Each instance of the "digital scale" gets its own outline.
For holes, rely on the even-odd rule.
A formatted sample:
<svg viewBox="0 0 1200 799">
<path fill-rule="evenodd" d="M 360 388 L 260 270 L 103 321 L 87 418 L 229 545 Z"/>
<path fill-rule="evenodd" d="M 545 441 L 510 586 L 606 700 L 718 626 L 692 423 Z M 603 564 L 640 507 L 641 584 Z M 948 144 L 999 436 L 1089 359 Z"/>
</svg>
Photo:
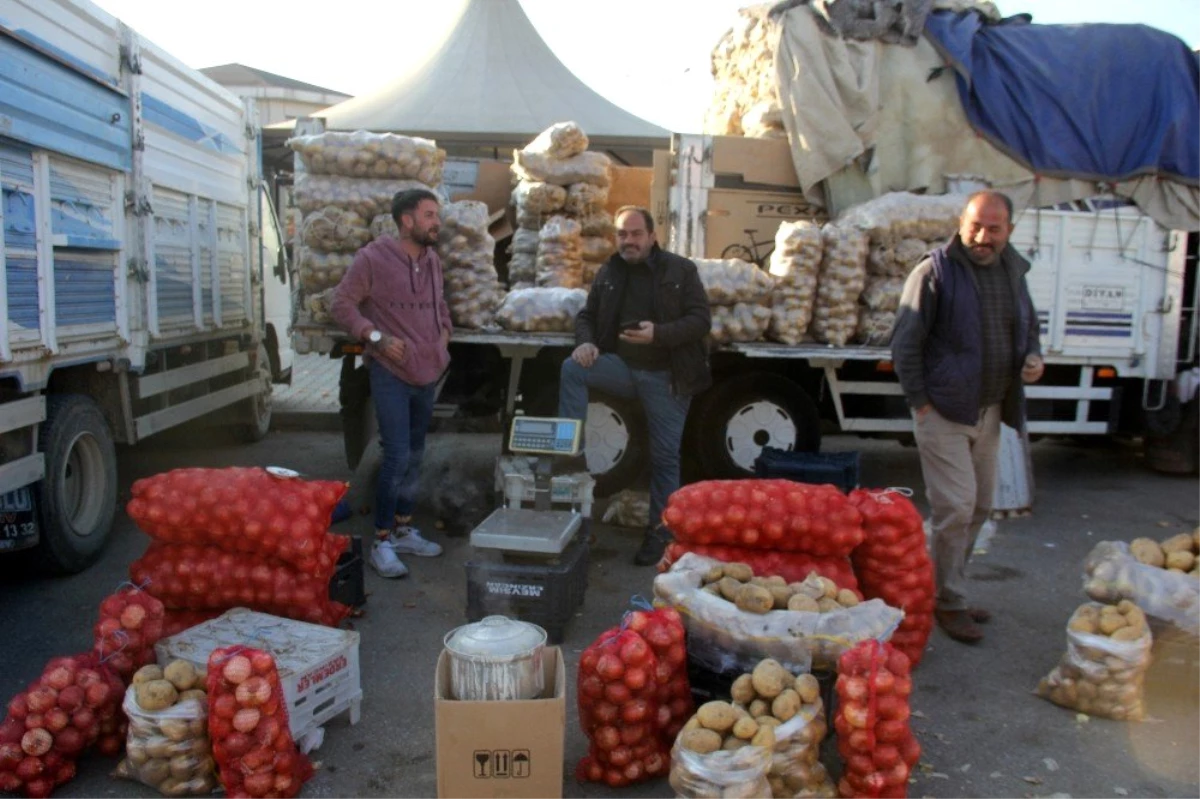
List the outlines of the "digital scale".
<svg viewBox="0 0 1200 799">
<path fill-rule="evenodd" d="M 586 587 L 589 546 L 590 511 L 594 480 L 586 472 L 575 475 L 553 475 L 554 458 L 576 456 L 580 451 L 583 424 L 577 420 L 515 416 L 507 438 L 511 455 L 502 455 L 497 461 L 497 488 L 503 488 L 503 506 L 496 509 L 470 533 L 470 542 L 477 552 L 466 564 L 468 620 L 475 621 L 487 615 L 500 614 L 532 622 L 546 629 L 551 644 L 562 640 L 564 626 L 582 603 Z"/>
</svg>

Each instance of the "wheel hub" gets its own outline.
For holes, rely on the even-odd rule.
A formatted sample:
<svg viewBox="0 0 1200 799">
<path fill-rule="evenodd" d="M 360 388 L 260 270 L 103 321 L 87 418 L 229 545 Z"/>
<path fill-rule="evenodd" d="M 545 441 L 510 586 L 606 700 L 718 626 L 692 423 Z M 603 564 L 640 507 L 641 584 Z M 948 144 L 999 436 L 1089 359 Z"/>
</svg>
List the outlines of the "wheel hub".
<svg viewBox="0 0 1200 799">
<path fill-rule="evenodd" d="M 794 448 L 797 430 L 796 424 L 788 410 L 777 403 L 767 400 L 758 400 L 745 405 L 732 414 L 726 427 L 725 446 L 730 459 L 741 469 L 753 472 L 755 462 L 764 446 L 790 451 Z"/>
<path fill-rule="evenodd" d="M 623 458 L 628 449 L 630 440 L 629 428 L 622 417 L 611 407 L 602 403 L 589 403 L 587 418 L 585 424 L 585 455 L 589 472 L 595 475 L 607 473 Z"/>
<path fill-rule="evenodd" d="M 99 528 L 99 519 L 104 503 L 102 492 L 91 490 L 91 486 L 106 479 L 104 473 L 104 460 L 99 443 L 91 434 L 84 433 L 77 436 L 70 444 L 67 457 L 61 465 L 62 507 L 73 534 L 84 538 Z"/>
</svg>

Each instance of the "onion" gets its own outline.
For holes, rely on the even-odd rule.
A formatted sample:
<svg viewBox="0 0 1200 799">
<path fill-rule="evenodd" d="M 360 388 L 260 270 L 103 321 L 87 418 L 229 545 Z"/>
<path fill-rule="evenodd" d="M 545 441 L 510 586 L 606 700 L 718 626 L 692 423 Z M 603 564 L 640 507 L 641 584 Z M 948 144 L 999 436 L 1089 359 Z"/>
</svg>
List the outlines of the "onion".
<svg viewBox="0 0 1200 799">
<path fill-rule="evenodd" d="M 68 755 L 80 752 L 85 747 L 85 739 L 82 733 L 77 729 L 73 727 L 69 727 L 62 730 L 55 735 L 54 745 L 58 750 Z"/>
<path fill-rule="evenodd" d="M 58 666 L 51 669 L 47 670 L 42 679 L 42 683 L 56 691 L 60 691 L 73 683 L 75 675 L 72 670 L 63 666 Z"/>
<path fill-rule="evenodd" d="M 251 745 L 252 741 L 246 734 L 239 732 L 233 732 L 222 739 L 223 745 L 230 757 L 235 758 L 242 756 L 248 751 Z"/>
<path fill-rule="evenodd" d="M 45 728 L 29 729 L 22 738 L 21 743 L 22 750 L 28 755 L 36 757 L 43 755 L 50 751 L 53 745 L 53 736 Z"/>
<path fill-rule="evenodd" d="M 271 791 L 274 781 L 273 772 L 252 773 L 246 777 L 243 785 L 245 790 L 250 796 L 257 797 L 262 797 L 267 795 Z"/>
<path fill-rule="evenodd" d="M 57 691 L 52 688 L 45 686 L 40 686 L 29 692 L 26 701 L 29 712 L 34 713 L 43 713 L 53 707 L 57 704 Z"/>
<path fill-rule="evenodd" d="M 234 728 L 240 732 L 247 733 L 253 731 L 260 721 L 261 715 L 258 709 L 250 708 L 244 708 L 237 711 L 234 717 L 233 724 Z"/>
<path fill-rule="evenodd" d="M 4 771 L 0 770 L 0 792 L 11 793 L 17 792 L 23 784 L 21 779 L 12 771 Z"/>
<path fill-rule="evenodd" d="M 24 753 L 19 744 L 6 742 L 0 744 L 0 771 L 11 770 L 24 758 Z"/>
<path fill-rule="evenodd" d="M 251 674 L 251 663 L 249 659 L 241 655 L 236 655 L 225 664 L 222 672 L 225 679 L 230 683 L 235 685 L 239 685 L 245 681 Z"/>
<path fill-rule="evenodd" d="M 266 675 L 272 672 L 275 668 L 275 662 L 273 656 L 269 653 L 262 650 L 256 650 L 251 653 L 251 662 L 255 673 L 261 675 Z"/>
<path fill-rule="evenodd" d="M 88 706 L 92 708 L 96 708 L 100 707 L 110 700 L 112 691 L 108 683 L 103 681 L 88 685 L 85 691 L 85 701 Z"/>
<path fill-rule="evenodd" d="M 96 715 L 93 710 L 82 706 L 71 714 L 71 722 L 74 727 L 82 731 L 86 731 L 97 725 Z"/>
<path fill-rule="evenodd" d="M 255 771 L 269 767 L 275 760 L 275 754 L 272 750 L 261 747 L 257 747 L 247 752 L 242 759 L 242 766 L 247 769 Z"/>
<path fill-rule="evenodd" d="M 70 719 L 66 711 L 59 707 L 54 707 L 47 711 L 45 715 L 45 728 L 52 733 L 57 733 L 63 730 L 68 726 Z"/>
<path fill-rule="evenodd" d="M 69 712 L 73 712 L 81 707 L 85 700 L 85 694 L 84 689 L 76 685 L 69 685 L 60 691 L 57 699 L 57 703 L 59 707 Z"/>
<path fill-rule="evenodd" d="M 129 630 L 135 630 L 140 628 L 145 620 L 147 615 L 145 608 L 138 604 L 130 604 L 121 612 L 120 621 L 122 626 Z"/>
<path fill-rule="evenodd" d="M 248 679 L 237 687 L 235 696 L 237 703 L 245 707 L 257 707 L 262 705 L 270 699 L 272 691 L 269 683 L 262 676 L 255 676 Z"/>
<path fill-rule="evenodd" d="M 27 782 L 35 779 L 45 771 L 45 765 L 41 759 L 33 756 L 27 756 L 18 764 L 15 771 L 19 778 Z"/>
<path fill-rule="evenodd" d="M 20 692 L 10 700 L 7 707 L 9 715 L 17 719 L 23 719 L 28 713 L 26 694 Z"/>
<path fill-rule="evenodd" d="M 32 799 L 42 799 L 51 795 L 54 785 L 52 780 L 44 778 L 39 778 L 25 783 L 24 791 L 26 796 Z"/>
<path fill-rule="evenodd" d="M 24 726 L 25 730 L 31 730 L 45 727 L 45 722 L 43 714 L 39 713 L 29 713 L 24 720 Z"/>
</svg>

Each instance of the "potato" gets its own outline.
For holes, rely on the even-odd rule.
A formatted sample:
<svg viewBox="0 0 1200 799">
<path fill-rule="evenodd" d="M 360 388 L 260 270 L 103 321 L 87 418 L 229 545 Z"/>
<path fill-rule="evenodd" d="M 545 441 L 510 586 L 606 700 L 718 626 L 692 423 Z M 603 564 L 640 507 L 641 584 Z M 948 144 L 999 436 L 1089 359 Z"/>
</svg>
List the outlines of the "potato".
<svg viewBox="0 0 1200 799">
<path fill-rule="evenodd" d="M 178 659 L 167 665 L 163 671 L 163 675 L 180 693 L 196 687 L 197 674 L 194 665 L 186 660 Z"/>
<path fill-rule="evenodd" d="M 848 608 L 858 605 L 860 600 L 855 592 L 849 589 L 840 589 L 835 596 L 836 601 L 841 605 Z"/>
<path fill-rule="evenodd" d="M 185 781 L 191 777 L 199 763 L 199 759 L 190 755 L 181 755 L 170 758 L 169 765 L 169 769 L 171 776 L 180 781 Z"/>
<path fill-rule="evenodd" d="M 1111 635 L 1112 640 L 1119 641 L 1137 641 L 1143 637 L 1145 630 L 1137 627 L 1129 626 L 1125 626 L 1114 631 Z"/>
<path fill-rule="evenodd" d="M 178 742 L 190 739 L 191 735 L 191 726 L 187 719 L 177 718 L 166 718 L 161 720 L 160 727 L 164 736 L 172 741 Z"/>
<path fill-rule="evenodd" d="M 1111 636 L 1115 632 L 1123 627 L 1127 626 L 1127 622 L 1125 618 L 1119 614 L 1102 615 L 1099 624 L 1099 629 L 1102 634 Z"/>
<path fill-rule="evenodd" d="M 173 685 L 165 679 L 157 679 L 136 685 L 135 694 L 138 705 L 145 711 L 160 711 L 172 706 L 178 698 L 178 693 Z"/>
<path fill-rule="evenodd" d="M 785 585 L 781 586 L 776 584 L 766 585 L 767 589 L 771 594 L 774 601 L 774 609 L 787 609 L 789 601 L 793 594 L 792 590 Z"/>
<path fill-rule="evenodd" d="M 163 738 L 157 737 L 150 737 L 146 743 L 146 753 L 153 759 L 166 760 L 175 755 L 184 753 L 173 749 L 173 747 L 179 747 L 182 742 L 173 743 Z"/>
<path fill-rule="evenodd" d="M 750 745 L 748 740 L 744 740 L 730 734 L 724 741 L 721 748 L 725 751 L 735 751 L 744 747 Z"/>
<path fill-rule="evenodd" d="M 748 581 L 750 585 L 753 585 L 761 587 L 766 588 L 770 585 L 767 578 L 762 576 L 755 576 Z"/>
<path fill-rule="evenodd" d="M 756 719 L 769 715 L 770 711 L 770 705 L 765 699 L 755 699 L 749 704 L 748 709 L 749 714 Z"/>
<path fill-rule="evenodd" d="M 766 578 L 767 584 L 782 587 L 787 587 L 787 582 L 781 575 L 771 575 Z"/>
<path fill-rule="evenodd" d="M 1135 559 L 1144 564 L 1162 568 L 1165 562 L 1165 554 L 1158 543 L 1148 538 L 1136 538 L 1130 544 L 1130 550 Z"/>
<path fill-rule="evenodd" d="M 182 702 L 195 699 L 207 707 L 207 693 L 201 689 L 194 688 L 181 691 L 178 698 L 178 702 Z"/>
<path fill-rule="evenodd" d="M 823 613 L 838 611 L 843 609 L 843 606 L 834 599 L 826 596 L 819 599 L 817 601 L 819 611 Z"/>
<path fill-rule="evenodd" d="M 760 728 L 765 727 L 776 727 L 782 725 L 781 721 L 768 713 L 754 718 L 754 720 L 758 723 Z"/>
<path fill-rule="evenodd" d="M 782 692 L 773 700 L 771 713 L 775 717 L 785 722 L 791 719 L 799 712 L 801 705 L 801 701 L 799 696 L 795 690 L 788 688 Z"/>
<path fill-rule="evenodd" d="M 170 777 L 169 760 L 162 758 L 153 758 L 142 765 L 138 771 L 140 779 L 147 784 L 154 786 L 159 786 Z"/>
<path fill-rule="evenodd" d="M 735 602 L 743 587 L 743 583 L 731 576 L 726 575 L 718 583 L 721 594 L 724 598 L 731 602 Z"/>
<path fill-rule="evenodd" d="M 752 682 L 751 674 L 743 674 L 733 681 L 731 688 L 731 697 L 735 703 L 747 706 L 757 698 Z"/>
<path fill-rule="evenodd" d="M 1166 557 L 1166 566 L 1170 569 L 1178 569 L 1184 571 L 1189 571 L 1195 564 L 1196 558 L 1190 550 L 1171 551 Z"/>
<path fill-rule="evenodd" d="M 758 723 L 751 716 L 746 716 L 739 719 L 732 728 L 732 734 L 738 738 L 748 741 L 752 739 L 759 729 Z"/>
<path fill-rule="evenodd" d="M 734 601 L 737 607 L 744 611 L 759 614 L 767 613 L 774 608 L 774 598 L 769 590 L 761 586 L 750 584 L 744 584 Z"/>
<path fill-rule="evenodd" d="M 1131 609 L 1137 608 L 1136 604 L 1130 600 L 1126 599 L 1123 599 L 1115 605 L 1117 610 L 1124 615 L 1129 613 Z"/>
<path fill-rule="evenodd" d="M 1077 616 L 1070 621 L 1067 628 L 1069 631 L 1087 634 L 1096 634 L 1098 631 L 1098 619 Z"/>
<path fill-rule="evenodd" d="M 724 569 L 722 565 L 717 565 L 710 568 L 703 578 L 704 584 L 719 582 L 724 576 Z"/>
<path fill-rule="evenodd" d="M 1161 549 L 1165 556 L 1177 552 L 1184 552 L 1191 553 L 1193 544 L 1192 537 L 1190 534 L 1183 533 L 1170 537 L 1161 543 Z"/>
<path fill-rule="evenodd" d="M 788 602 L 787 609 L 791 611 L 816 613 L 821 611 L 816 600 L 804 593 L 795 593 L 790 598 Z"/>
<path fill-rule="evenodd" d="M 698 729 L 703 729 L 697 717 L 693 715 L 685 724 L 681 729 L 681 732 Z"/>
<path fill-rule="evenodd" d="M 810 597 L 815 600 L 825 596 L 825 587 L 821 580 L 822 578 L 815 572 L 810 572 L 803 582 L 798 584 L 798 591 Z"/>
<path fill-rule="evenodd" d="M 702 728 L 682 731 L 679 738 L 681 747 L 699 754 L 709 754 L 719 750 L 723 745 L 722 737 L 717 732 Z"/>
<path fill-rule="evenodd" d="M 837 594 L 840 589 L 834 581 L 826 577 L 819 577 L 824 590 L 824 596 L 831 599 L 836 598 Z"/>
<path fill-rule="evenodd" d="M 1138 606 L 1134 605 L 1128 610 L 1123 613 L 1129 626 L 1142 628 L 1147 625 L 1147 619 L 1145 614 Z"/>
<path fill-rule="evenodd" d="M 770 749 L 774 748 L 776 741 L 774 726 L 760 726 L 760 728 L 752 739 L 750 743 L 755 746 L 761 746 Z"/>
<path fill-rule="evenodd" d="M 723 595 L 720 589 L 719 583 L 710 583 L 702 586 L 702 591 L 724 599 Z"/>
<path fill-rule="evenodd" d="M 797 676 L 794 685 L 794 689 L 803 703 L 807 704 L 816 702 L 820 695 L 820 686 L 816 677 L 811 674 L 802 674 Z"/>
<path fill-rule="evenodd" d="M 137 685 L 154 680 L 160 680 L 164 679 L 164 674 L 162 668 L 155 664 L 149 664 L 142 667 L 135 672 L 131 680 L 132 685 Z"/>
<path fill-rule="evenodd" d="M 786 683 L 793 681 L 791 676 L 775 659 L 766 659 L 757 664 L 751 675 L 753 687 L 759 696 L 767 700 L 772 700 L 782 692 Z"/>
<path fill-rule="evenodd" d="M 126 756 L 129 762 L 133 765 L 139 767 L 148 762 L 150 758 L 145 745 L 141 740 L 131 739 L 127 742 L 126 751 Z"/>
<path fill-rule="evenodd" d="M 741 582 L 749 582 L 754 575 L 752 568 L 748 564 L 737 562 L 725 564 L 724 569 L 724 574 Z"/>
<path fill-rule="evenodd" d="M 710 701 L 701 706 L 697 711 L 696 716 L 704 728 L 723 734 L 732 729 L 737 720 L 737 715 L 733 707 L 728 703 L 720 701 Z"/>
</svg>

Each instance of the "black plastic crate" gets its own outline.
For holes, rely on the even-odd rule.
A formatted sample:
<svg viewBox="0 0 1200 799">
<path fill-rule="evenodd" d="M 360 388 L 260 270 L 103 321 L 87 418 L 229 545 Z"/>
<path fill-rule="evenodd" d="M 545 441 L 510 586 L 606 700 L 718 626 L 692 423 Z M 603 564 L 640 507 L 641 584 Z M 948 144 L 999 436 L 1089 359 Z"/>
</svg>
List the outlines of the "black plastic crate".
<svg viewBox="0 0 1200 799">
<path fill-rule="evenodd" d="M 362 607 L 366 602 L 364 575 L 364 564 L 362 539 L 357 536 L 350 536 L 350 545 L 339 558 L 334 574 L 331 578 L 329 586 L 329 599 L 354 608 Z"/>
<path fill-rule="evenodd" d="M 488 615 L 498 614 L 513 617 L 536 624 L 546 629 L 550 644 L 561 642 L 566 624 L 582 604 L 586 590 L 589 552 L 585 530 L 555 559 L 517 558 L 510 554 L 506 558 L 485 550 L 477 550 L 477 555 L 464 564 L 467 578 L 467 617 L 469 621 L 476 621 Z"/>
<path fill-rule="evenodd" d="M 755 462 L 755 476 L 761 478 L 781 478 L 809 484 L 832 484 L 847 493 L 859 485 L 861 455 L 858 451 L 824 453 L 787 451 L 769 447 L 764 447 Z"/>
</svg>

